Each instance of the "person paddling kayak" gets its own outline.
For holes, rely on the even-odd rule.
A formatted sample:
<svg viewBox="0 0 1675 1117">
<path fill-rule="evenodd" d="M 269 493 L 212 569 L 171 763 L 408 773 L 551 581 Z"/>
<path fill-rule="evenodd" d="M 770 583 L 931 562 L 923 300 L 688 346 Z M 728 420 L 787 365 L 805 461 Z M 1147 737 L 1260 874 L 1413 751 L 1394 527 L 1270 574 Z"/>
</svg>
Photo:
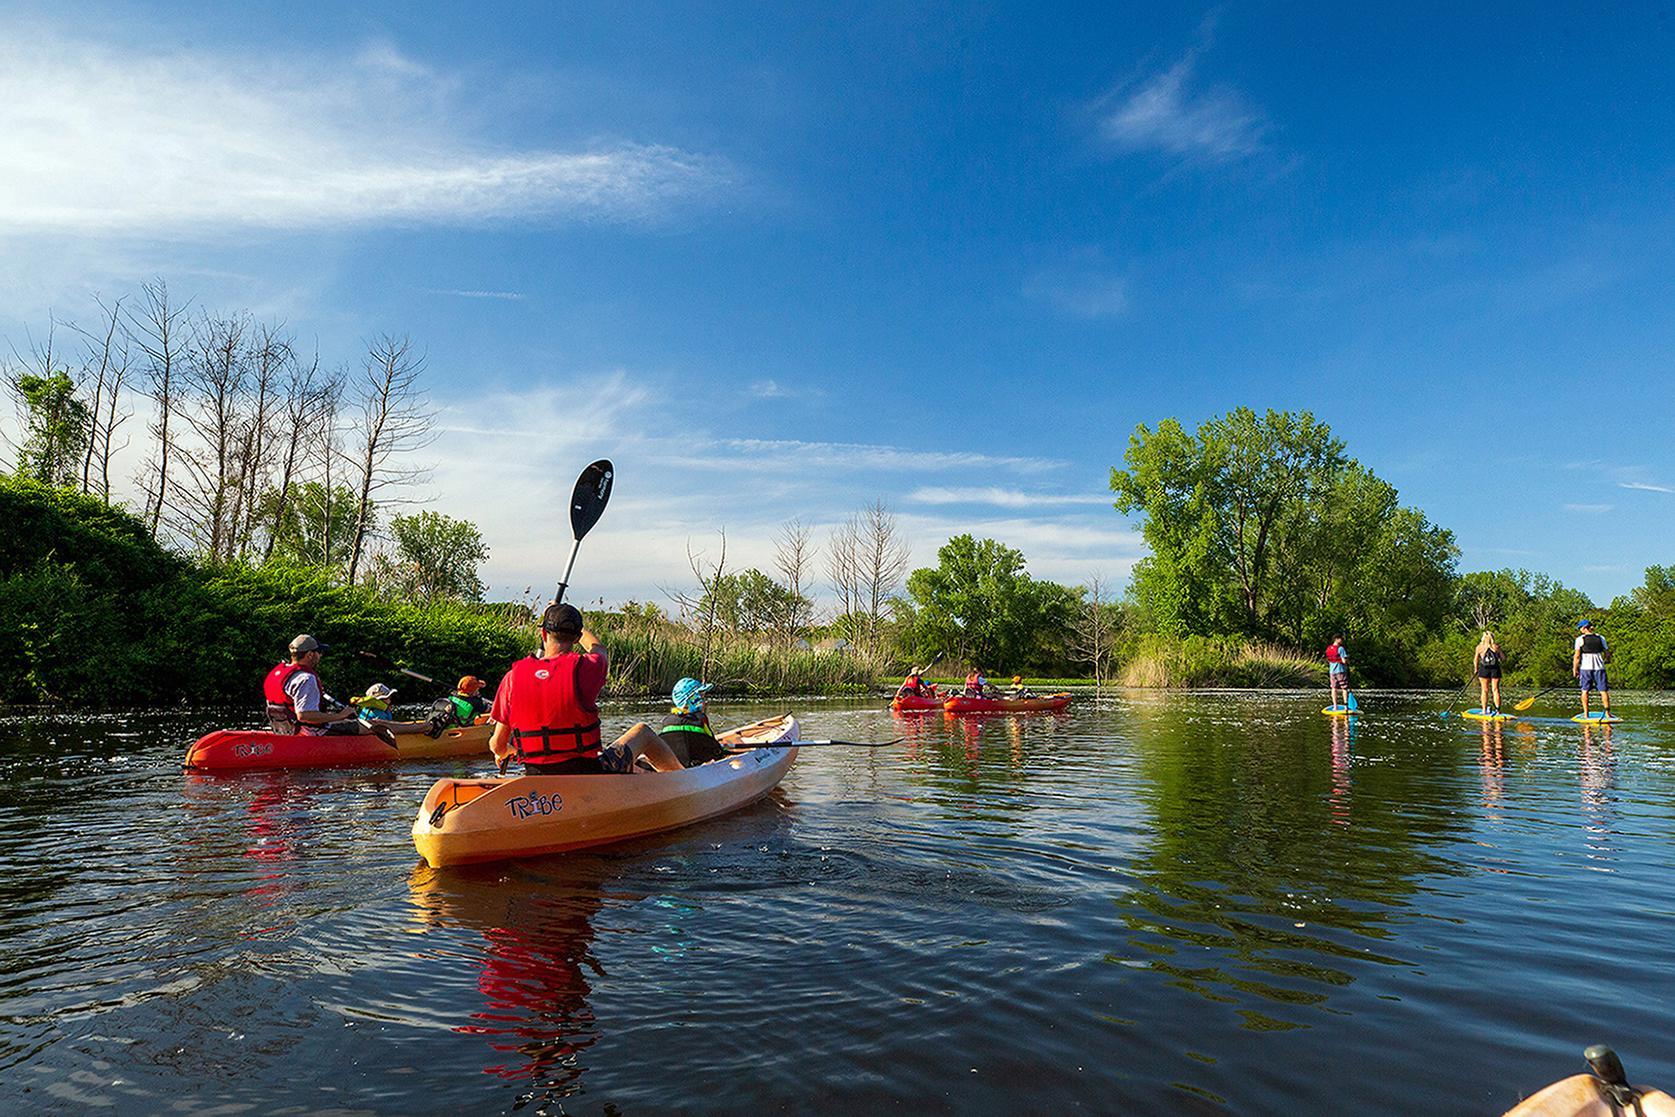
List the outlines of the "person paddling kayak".
<svg viewBox="0 0 1675 1117">
<path fill-rule="evenodd" d="M 714 686 L 686 676 L 677 682 L 672 691 L 672 707 L 657 734 L 684 766 L 692 767 L 725 757 L 728 751 L 717 741 L 708 717 L 704 695 Z"/>
<path fill-rule="evenodd" d="M 928 667 L 919 667 L 915 666 L 910 671 L 896 693 L 895 697 L 935 697 L 937 689 L 936 685 L 927 683 L 923 676 Z"/>
<path fill-rule="evenodd" d="M 1589 690 L 1597 690 L 1605 716 L 1610 717 L 1609 688 L 1606 667 L 1611 658 L 1611 652 L 1605 639 L 1595 631 L 1591 620 L 1584 619 L 1576 625 L 1581 634 L 1575 640 L 1573 656 L 1573 675 L 1579 682 L 1583 718 L 1589 715 Z"/>
<path fill-rule="evenodd" d="M 352 705 L 344 705 L 330 711 L 324 709 L 326 698 L 318 674 L 321 657 L 330 647 L 309 634 L 300 634 L 289 643 L 289 659 L 269 670 L 263 685 L 266 715 L 271 729 L 277 734 L 309 736 L 374 734 L 394 745 L 394 737 L 389 728 L 360 720 L 358 710 Z"/>
<path fill-rule="evenodd" d="M 1473 656 L 1473 671 L 1480 684 L 1481 697 L 1480 708 L 1485 714 L 1498 715 L 1501 700 L 1500 686 L 1505 655 L 1489 630 L 1484 630 Z M 1492 688 L 1494 702 L 1489 702 Z"/>
<path fill-rule="evenodd" d="M 680 771 L 681 762 L 646 724 L 638 722 L 610 746 L 602 746 L 597 701 L 608 675 L 608 654 L 595 635 L 585 628 L 582 615 L 573 605 L 551 604 L 542 615 L 542 653 L 517 661 L 499 683 L 490 713 L 495 725 L 490 738 L 490 750 L 503 763 L 516 753 L 529 774 L 590 774 L 632 771 L 635 760 L 643 756 L 656 771 Z"/>
<path fill-rule="evenodd" d="M 1331 645 L 1326 649 L 1325 658 L 1327 663 L 1329 684 L 1331 688 L 1331 707 L 1346 705 L 1349 692 L 1347 677 L 1348 657 L 1342 634 L 1335 636 Z"/>
</svg>

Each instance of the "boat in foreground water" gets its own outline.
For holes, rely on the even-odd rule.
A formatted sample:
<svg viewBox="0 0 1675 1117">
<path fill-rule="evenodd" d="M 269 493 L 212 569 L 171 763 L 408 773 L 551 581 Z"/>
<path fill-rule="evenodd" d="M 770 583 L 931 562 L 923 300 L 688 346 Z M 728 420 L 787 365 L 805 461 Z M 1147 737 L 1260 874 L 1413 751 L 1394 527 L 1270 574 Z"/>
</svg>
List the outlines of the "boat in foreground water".
<svg viewBox="0 0 1675 1117">
<path fill-rule="evenodd" d="M 676 772 L 637 771 L 628 775 L 534 775 L 478 780 L 442 779 L 429 788 L 411 831 L 419 854 L 434 867 L 548 854 L 599 846 L 666 831 L 731 812 L 769 793 L 780 782 L 796 756 L 800 728 L 795 716 L 785 714 L 720 734 L 717 740 L 738 750 L 721 759 Z"/>
<path fill-rule="evenodd" d="M 488 741 L 493 726 L 486 724 L 451 728 L 434 738 L 424 729 L 396 733 L 394 747 L 375 735 L 283 735 L 264 730 L 217 730 L 203 736 L 188 749 L 183 766 L 193 770 L 222 771 L 287 768 L 315 768 L 393 763 L 414 760 L 489 756 Z"/>
<path fill-rule="evenodd" d="M 1541 1090 L 1507 1112 L 1503 1117 L 1621 1117 L 1628 1114 L 1637 1117 L 1675 1117 L 1675 1098 L 1661 1090 L 1629 1085 L 1619 1057 L 1606 1045 L 1594 1045 L 1584 1050 L 1584 1058 L 1590 1067 L 1590 1072 L 1566 1078 Z"/>
<path fill-rule="evenodd" d="M 944 700 L 943 709 L 948 712 L 958 714 L 977 713 L 1055 711 L 1064 709 L 1070 703 L 1072 696 L 1068 692 L 1031 698 L 980 698 L 961 696 L 954 696 Z"/>
</svg>

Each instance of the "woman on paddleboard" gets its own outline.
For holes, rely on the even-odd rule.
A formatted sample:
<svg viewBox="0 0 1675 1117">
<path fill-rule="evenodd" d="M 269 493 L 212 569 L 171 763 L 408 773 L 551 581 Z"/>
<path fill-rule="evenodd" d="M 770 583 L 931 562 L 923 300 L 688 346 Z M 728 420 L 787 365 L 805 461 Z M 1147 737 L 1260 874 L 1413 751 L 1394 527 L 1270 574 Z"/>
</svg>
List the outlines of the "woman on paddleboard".
<svg viewBox="0 0 1675 1117">
<path fill-rule="evenodd" d="M 1500 691 L 1504 653 L 1489 630 L 1483 630 L 1479 643 L 1474 650 L 1473 671 L 1480 684 L 1481 697 L 1480 708 L 1485 715 L 1498 715 L 1501 698 Z M 1492 688 L 1493 702 L 1489 701 Z"/>
</svg>

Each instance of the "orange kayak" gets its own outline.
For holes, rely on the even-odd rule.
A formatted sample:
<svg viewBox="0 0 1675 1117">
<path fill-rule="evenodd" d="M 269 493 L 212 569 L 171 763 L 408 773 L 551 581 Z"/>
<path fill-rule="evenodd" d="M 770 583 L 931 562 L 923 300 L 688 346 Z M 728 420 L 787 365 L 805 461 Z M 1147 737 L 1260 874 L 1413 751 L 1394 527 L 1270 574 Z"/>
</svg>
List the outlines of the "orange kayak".
<svg viewBox="0 0 1675 1117">
<path fill-rule="evenodd" d="M 1016 699 L 997 699 L 956 696 L 948 698 L 943 704 L 943 709 L 954 714 L 1003 712 L 1057 711 L 1067 707 L 1072 697 L 1068 692 L 1040 697 Z"/>
<path fill-rule="evenodd" d="M 236 770 L 331 767 L 459 757 L 489 757 L 488 742 L 492 726 L 485 724 L 448 729 L 437 739 L 422 731 L 396 733 L 396 749 L 374 736 L 314 736 L 277 734 L 262 730 L 218 730 L 203 736 L 189 748 L 184 761 L 185 768 L 204 770 Z"/>
<path fill-rule="evenodd" d="M 625 775 L 533 775 L 481 780 L 440 779 L 428 790 L 411 829 L 419 854 L 433 867 L 533 856 L 598 846 L 658 833 L 731 812 L 771 792 L 795 760 L 800 729 L 796 718 L 788 713 L 718 735 L 721 743 L 740 746 L 782 743 L 784 747 L 746 748 L 714 761 L 678 772 L 635 772 Z"/>
<path fill-rule="evenodd" d="M 898 713 L 935 711 L 943 708 L 944 699 L 936 696 L 919 696 L 907 695 L 895 697 L 891 703 L 891 710 Z"/>
<path fill-rule="evenodd" d="M 1675 1098 L 1661 1090 L 1629 1085 L 1619 1058 L 1605 1045 L 1594 1045 L 1584 1051 L 1584 1057 L 1592 1069 L 1592 1073 L 1574 1075 L 1546 1087 L 1508 1111 L 1503 1117 L 1620 1117 L 1624 1114 L 1636 1114 L 1642 1117 L 1675 1117 Z"/>
</svg>

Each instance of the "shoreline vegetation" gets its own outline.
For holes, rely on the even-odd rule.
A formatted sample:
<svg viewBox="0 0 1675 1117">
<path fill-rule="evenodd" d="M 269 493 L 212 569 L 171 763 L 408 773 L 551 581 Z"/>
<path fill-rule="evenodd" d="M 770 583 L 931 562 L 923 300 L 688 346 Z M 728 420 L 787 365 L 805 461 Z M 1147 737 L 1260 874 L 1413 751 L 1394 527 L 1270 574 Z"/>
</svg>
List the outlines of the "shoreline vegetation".
<svg viewBox="0 0 1675 1117">
<path fill-rule="evenodd" d="M 474 523 L 431 511 L 396 511 L 425 491 L 424 449 L 436 436 L 420 352 L 407 337 L 377 336 L 353 364 L 306 359 L 282 326 L 180 302 L 160 279 L 102 308 L 97 328 L 68 327 L 80 350 L 45 345 L 17 355 L 0 376 L 17 412 L 11 473 L 0 473 L 0 661 L 0 705 L 105 706 L 256 703 L 261 679 L 297 632 L 311 632 L 336 648 L 323 675 L 341 699 L 377 681 L 397 686 L 405 702 L 437 697 L 467 673 L 493 680 L 534 644 L 539 600 L 485 602 L 480 570 L 490 551 Z M 1508 688 L 1566 684 L 1577 620 L 1589 616 L 1612 645 L 1612 684 L 1647 691 L 1675 687 L 1675 565 L 1647 567 L 1643 584 L 1604 607 L 1544 574 L 1521 570 L 1459 572 L 1456 539 L 1358 461 L 1311 413 L 1234 409 L 1189 431 L 1175 419 L 1137 427 L 1109 481 L 1115 510 L 1137 518 L 1149 551 L 1122 588 L 1095 577 L 1071 586 L 1031 576 L 1024 552 L 997 540 L 957 534 L 938 547 L 934 565 L 915 569 L 898 520 L 881 498 L 822 531 L 792 519 L 775 532 L 770 570 L 729 566 L 726 534 L 688 548 L 690 580 L 660 603 L 576 600 L 614 656 L 609 698 L 665 694 L 680 676 L 703 677 L 727 695 L 867 694 L 916 665 L 957 680 L 974 664 L 1002 687 L 1014 675 L 1136 687 L 1325 687 L 1322 648 L 1343 633 L 1355 685 L 1455 688 L 1468 680 L 1479 632 L 1492 628 L 1505 651 Z M 437 679 L 435 687 L 374 669 L 361 650 Z M 134 440 L 142 463 L 133 478 L 113 477 L 113 454 Z M 127 426 L 141 400 L 148 420 L 141 431 Z"/>
</svg>

